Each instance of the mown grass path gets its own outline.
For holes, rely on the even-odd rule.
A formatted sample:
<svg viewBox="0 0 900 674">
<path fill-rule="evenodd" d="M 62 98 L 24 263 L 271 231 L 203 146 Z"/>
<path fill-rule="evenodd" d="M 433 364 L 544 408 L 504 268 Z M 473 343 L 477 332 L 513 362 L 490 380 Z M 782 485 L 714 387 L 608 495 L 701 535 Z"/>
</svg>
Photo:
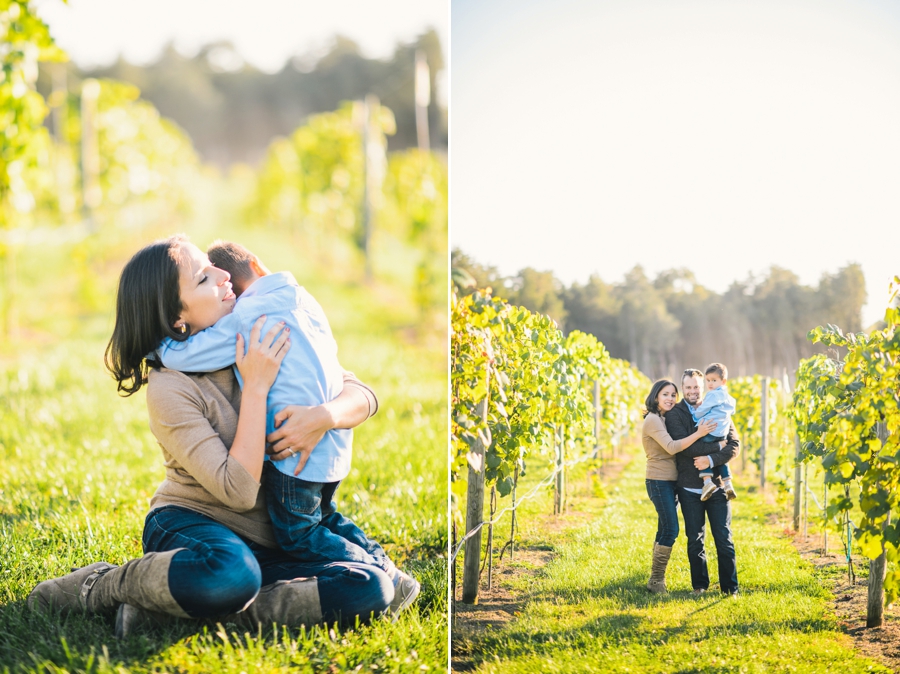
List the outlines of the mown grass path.
<svg viewBox="0 0 900 674">
<path fill-rule="evenodd" d="M 730 599 L 716 591 L 715 551 L 707 534 L 712 591 L 701 597 L 692 596 L 683 531 L 678 537 L 667 577 L 670 593 L 652 596 L 644 588 L 649 572 L 656 513 L 644 492 L 643 460 L 632 461 L 610 491 L 608 503 L 588 525 L 547 535 L 557 554 L 538 576 L 519 577 L 517 591 L 526 598 L 516 619 L 502 627 L 481 633 L 468 647 L 479 672 L 620 672 L 663 673 L 854 672 L 891 671 L 855 652 L 849 638 L 840 633 L 827 608 L 828 593 L 814 577 L 811 565 L 801 560 L 788 539 L 779 536 L 774 527 L 766 523 L 769 507 L 740 484 L 733 519 L 741 595 Z"/>
</svg>

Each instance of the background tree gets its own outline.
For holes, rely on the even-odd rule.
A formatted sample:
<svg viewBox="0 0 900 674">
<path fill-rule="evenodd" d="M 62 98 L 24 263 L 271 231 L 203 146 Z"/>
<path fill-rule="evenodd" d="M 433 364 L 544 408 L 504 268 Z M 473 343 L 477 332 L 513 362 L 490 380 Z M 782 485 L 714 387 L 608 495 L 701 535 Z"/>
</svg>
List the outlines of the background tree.
<svg viewBox="0 0 900 674">
<path fill-rule="evenodd" d="M 236 162 L 259 162 L 274 137 L 288 136 L 312 115 L 335 110 L 345 101 L 362 99 L 372 93 L 395 114 L 397 133 L 390 138 L 388 149 L 394 151 L 417 146 L 414 101 L 414 67 L 416 51 L 423 52 L 429 65 L 432 91 L 444 65 L 440 42 L 436 32 L 430 29 L 411 42 L 398 44 L 389 59 L 371 59 L 363 56 L 357 43 L 337 35 L 325 54 L 311 52 L 292 58 L 275 74 L 263 72 L 246 63 L 232 44 L 223 41 L 206 45 L 191 57 L 179 53 L 170 43 L 153 63 L 138 67 L 121 58 L 107 67 L 84 69 L 68 63 L 66 76 L 72 86 L 89 77 L 114 79 L 137 85 L 143 97 L 187 132 L 202 158 L 224 166 Z M 447 150 L 447 114 L 432 95 L 428 116 L 432 149 Z M 48 96 L 53 83 L 49 73 L 39 79 L 39 90 Z"/>
<path fill-rule="evenodd" d="M 557 322 L 560 328 L 564 330 L 567 314 L 563 300 L 563 284 L 549 271 L 538 271 L 530 267 L 520 270 L 518 274 L 509 279 L 508 292 L 508 299 L 511 304 L 523 306 L 531 310 L 548 316 Z"/>
<path fill-rule="evenodd" d="M 766 375 L 780 379 L 786 371 L 792 377 L 799 360 L 824 351 L 825 347 L 807 341 L 807 333 L 817 325 L 842 323 L 855 333 L 861 329 L 861 311 L 866 299 L 864 276 L 859 265 L 851 264 L 833 273 L 824 274 L 816 286 L 802 285 L 795 273 L 775 266 L 759 276 L 734 281 L 725 293 L 716 293 L 698 284 L 692 271 L 685 268 L 665 270 L 651 280 L 640 266 L 631 269 L 619 283 L 607 283 L 594 274 L 583 284 L 577 282 L 566 288 L 549 272 L 538 272 L 528 267 L 512 277 L 502 277 L 496 268 L 479 263 L 458 249 L 453 252 L 453 267 L 469 271 L 479 287 L 506 288 L 506 295 L 511 302 L 554 317 L 567 332 L 578 330 L 593 335 L 605 345 L 613 357 L 629 360 L 650 378 L 675 377 L 686 367 L 703 367 L 714 360 L 726 363 L 732 376 Z"/>
</svg>

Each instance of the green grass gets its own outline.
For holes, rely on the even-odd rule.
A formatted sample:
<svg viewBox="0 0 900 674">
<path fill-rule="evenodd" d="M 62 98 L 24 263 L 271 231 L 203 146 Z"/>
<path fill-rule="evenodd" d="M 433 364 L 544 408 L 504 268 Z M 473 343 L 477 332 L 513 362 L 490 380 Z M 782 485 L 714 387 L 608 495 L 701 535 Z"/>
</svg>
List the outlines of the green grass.
<svg viewBox="0 0 900 674">
<path fill-rule="evenodd" d="M 249 245 L 273 269 L 291 269 L 325 307 L 340 348 L 341 363 L 375 388 L 381 411 L 355 432 L 353 469 L 338 491 L 339 508 L 386 548 L 397 563 L 423 581 L 419 599 L 394 625 L 384 620 L 342 631 L 319 627 L 242 636 L 211 626 L 137 635 L 117 643 L 109 619 L 81 615 L 60 619 L 32 615 L 25 608 L 25 596 L 39 581 L 101 559 L 117 564 L 141 554 L 140 536 L 149 500 L 164 475 L 160 451 L 149 429 L 143 393 L 120 399 L 102 364 L 103 349 L 111 331 L 114 284 L 122 264 L 142 244 L 171 231 L 146 232 L 132 240 L 109 238 L 104 248 L 89 252 L 93 260 L 81 283 L 72 276 L 73 259 L 84 253 L 70 247 L 49 248 L 19 256 L 21 340 L 0 345 L 0 672 L 111 672 L 408 671 L 444 670 L 447 659 L 446 580 L 447 418 L 446 328 L 440 311 L 424 323 L 401 279 L 411 263 L 399 253 L 382 263 L 396 263 L 397 274 L 364 284 L 359 273 L 321 263 L 270 231 L 245 229 L 226 216 L 224 206 L 187 226 L 193 240 L 203 247 L 215 236 L 232 237 Z"/>
<path fill-rule="evenodd" d="M 555 558 L 537 574 L 518 576 L 513 589 L 524 599 L 521 611 L 511 623 L 470 637 L 462 647 L 481 672 L 807 672 L 811 673 L 889 671 L 854 652 L 849 638 L 839 632 L 836 621 L 827 609 L 828 594 L 815 577 L 811 565 L 801 560 L 788 540 L 766 521 L 770 510 L 757 495 L 739 486 L 740 498 L 735 502 L 733 522 L 741 595 L 734 600 L 717 592 L 715 552 L 710 535 L 707 539 L 712 590 L 700 598 L 692 596 L 683 531 L 677 540 L 667 575 L 668 595 L 652 595 L 645 591 L 656 516 L 644 490 L 642 460 L 628 466 L 617 483 L 607 489 L 608 500 L 600 510 L 577 498 L 571 506 L 576 510 L 595 509 L 588 525 L 541 535 L 540 515 L 551 512 L 549 495 L 528 504 L 521 516 L 524 537 L 530 545 L 553 545 Z"/>
</svg>

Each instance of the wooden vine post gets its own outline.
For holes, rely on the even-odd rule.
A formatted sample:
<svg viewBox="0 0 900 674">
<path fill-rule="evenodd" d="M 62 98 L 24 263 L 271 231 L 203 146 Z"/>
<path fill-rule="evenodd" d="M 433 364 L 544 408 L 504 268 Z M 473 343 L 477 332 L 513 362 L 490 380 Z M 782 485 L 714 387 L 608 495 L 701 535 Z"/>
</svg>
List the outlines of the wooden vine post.
<svg viewBox="0 0 900 674">
<path fill-rule="evenodd" d="M 481 543 L 481 527 L 483 520 L 484 497 L 485 455 L 487 448 L 480 435 L 473 445 L 468 466 L 466 527 L 467 534 L 477 529 L 466 542 L 463 569 L 463 583 L 462 602 L 470 604 L 477 604 L 480 569 Z M 490 386 L 490 373 L 489 366 L 485 366 L 485 397 L 479 404 L 477 410 L 483 424 L 487 424 Z"/>
<path fill-rule="evenodd" d="M 884 583 L 887 571 L 887 564 L 885 546 L 883 541 L 881 554 L 875 559 L 870 561 L 867 603 L 867 615 L 866 624 L 867 628 L 878 627 L 882 626 L 884 621 Z M 877 427 L 877 434 L 883 446 L 887 440 L 887 431 L 885 422 L 878 422 Z M 891 512 L 889 508 L 885 521 L 882 526 L 882 531 L 885 532 L 891 521 Z"/>
<path fill-rule="evenodd" d="M 492 580 L 493 538 L 493 522 L 497 508 L 496 503 L 496 486 L 491 484 L 490 499 L 490 520 L 488 526 L 488 536 L 486 548 L 487 582 L 488 591 L 492 589 Z"/>
<path fill-rule="evenodd" d="M 516 493 L 519 474 L 519 462 L 517 459 L 514 469 L 514 479 L 512 491 L 512 508 L 510 528 L 510 537 L 509 541 L 510 551 L 510 560 L 514 559 L 514 554 L 515 534 L 517 522 L 516 503 Z"/>
<path fill-rule="evenodd" d="M 803 489 L 804 493 L 803 522 L 803 531 L 804 541 L 808 540 L 808 517 L 809 495 L 808 468 L 809 464 L 805 462 L 803 469 Z"/>
<path fill-rule="evenodd" d="M 802 479 L 801 447 L 800 442 L 799 435 L 795 434 L 794 438 L 795 442 L 794 490 L 793 507 L 793 528 L 794 532 L 798 532 L 800 527 L 801 507 L 801 490 L 803 486 Z"/>
<path fill-rule="evenodd" d="M 563 514 L 565 507 L 565 438 L 565 428 L 562 426 L 554 428 L 554 439 L 557 451 L 555 484 L 554 497 L 554 514 Z"/>
<path fill-rule="evenodd" d="M 603 459 L 602 458 L 600 442 L 600 423 L 601 419 L 600 398 L 600 382 L 598 378 L 594 383 L 593 399 L 594 405 L 594 430 L 595 444 L 594 457 L 595 459 L 599 458 L 602 466 Z"/>
<path fill-rule="evenodd" d="M 759 452 L 760 488 L 764 490 L 766 481 L 766 461 L 767 439 L 767 420 L 768 422 L 767 406 L 768 378 L 763 376 L 762 380 L 760 425 L 761 441 Z"/>
</svg>

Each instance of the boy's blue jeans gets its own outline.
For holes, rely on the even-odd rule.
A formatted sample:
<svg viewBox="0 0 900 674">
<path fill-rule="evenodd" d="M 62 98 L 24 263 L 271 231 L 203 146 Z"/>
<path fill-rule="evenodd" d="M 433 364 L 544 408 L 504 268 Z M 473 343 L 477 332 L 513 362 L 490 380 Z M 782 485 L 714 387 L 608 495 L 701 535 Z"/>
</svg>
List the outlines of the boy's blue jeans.
<svg viewBox="0 0 900 674">
<path fill-rule="evenodd" d="M 719 466 L 713 466 L 699 471 L 700 478 L 711 477 L 718 477 L 725 479 L 732 477 L 730 471 L 726 463 Z M 707 435 L 701 441 L 711 445 L 716 444 L 710 448 L 710 455 L 719 451 L 719 442 L 724 440 L 724 437 L 718 437 Z"/>
<path fill-rule="evenodd" d="M 240 611 L 256 596 L 261 587 L 282 580 L 316 577 L 323 620 L 352 624 L 357 616 L 363 621 L 386 610 L 394 595 L 391 579 L 380 568 L 351 562 L 309 563 L 300 561 L 281 550 L 267 548 L 237 534 L 223 524 L 190 509 L 177 506 L 164 506 L 150 512 L 146 518 L 143 534 L 143 548 L 145 552 L 161 552 L 182 548 L 171 560 L 168 581 L 171 595 L 190 616 L 197 618 L 217 617 Z"/>
<path fill-rule="evenodd" d="M 337 512 L 334 496 L 340 482 L 326 483 L 310 482 L 281 472 L 267 461 L 264 465 L 266 498 L 268 509 L 277 540 L 284 551 L 305 562 L 327 562 L 342 561 L 355 562 L 375 566 L 393 576 L 395 567 L 379 544 L 371 540 L 349 519 Z"/>
</svg>

